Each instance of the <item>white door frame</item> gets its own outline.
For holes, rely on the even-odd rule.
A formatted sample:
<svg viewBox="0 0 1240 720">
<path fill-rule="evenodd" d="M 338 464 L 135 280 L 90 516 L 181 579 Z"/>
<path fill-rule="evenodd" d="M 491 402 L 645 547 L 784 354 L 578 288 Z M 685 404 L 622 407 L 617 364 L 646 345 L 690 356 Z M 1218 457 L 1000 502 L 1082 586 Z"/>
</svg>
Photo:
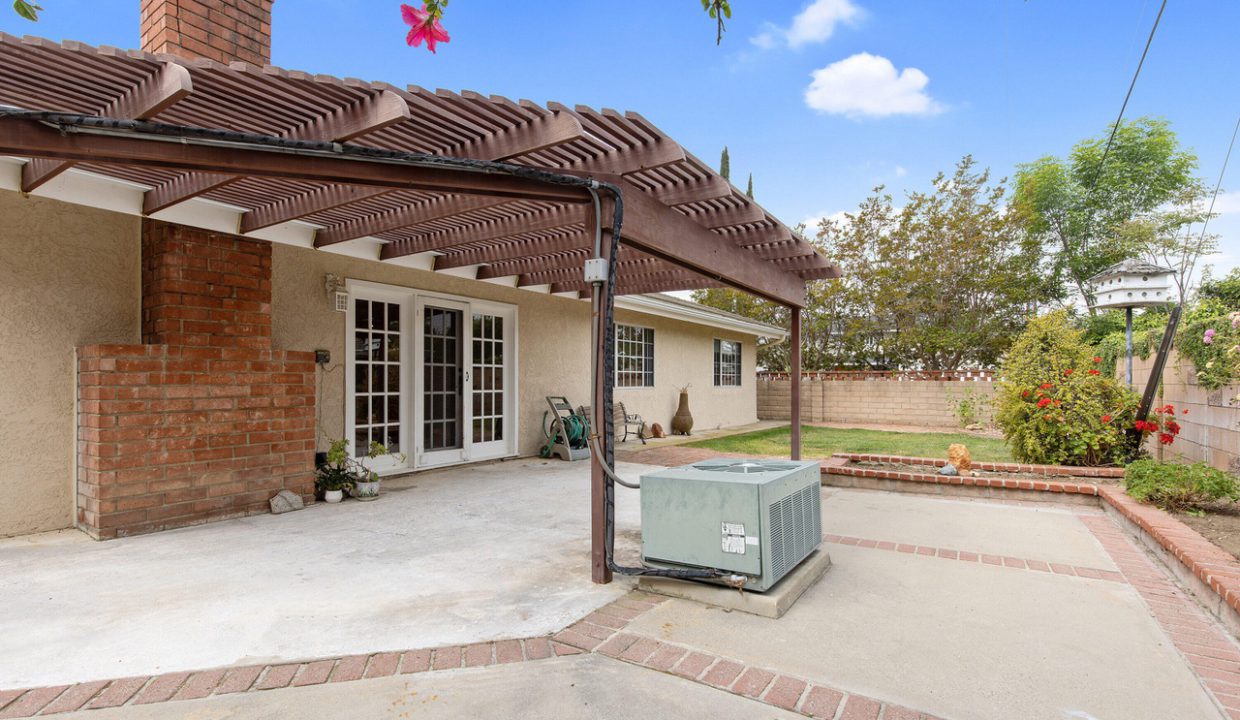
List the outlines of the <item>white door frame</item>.
<svg viewBox="0 0 1240 720">
<path fill-rule="evenodd" d="M 413 389 L 414 409 L 414 435 L 415 467 L 422 468 L 465 462 L 470 459 L 471 433 L 467 432 L 470 415 L 469 401 L 472 396 L 472 385 L 470 372 L 471 318 L 469 302 L 435 296 L 419 295 L 415 298 L 414 340 L 411 369 L 417 386 Z M 427 306 L 459 312 L 460 324 L 458 339 L 459 349 L 460 385 L 457 400 L 459 411 L 456 423 L 461 442 L 459 447 L 432 451 L 425 449 L 424 430 L 427 414 L 424 393 L 426 379 L 424 358 L 425 348 L 424 317 Z"/>
<path fill-rule="evenodd" d="M 412 441 L 410 403 L 412 388 L 409 357 L 411 352 L 412 295 L 384 286 L 367 284 L 363 287 L 351 287 L 346 317 L 345 361 L 345 437 L 349 442 L 349 451 L 352 456 L 360 459 L 365 466 L 381 474 L 388 474 L 406 471 L 412 467 L 412 454 L 406 451 Z M 358 447 L 356 392 L 358 366 L 356 335 L 356 312 L 358 300 L 376 301 L 397 305 L 400 309 L 399 337 L 400 347 L 398 410 L 400 414 L 400 435 L 396 454 L 372 460 L 364 458 L 369 447 Z"/>
</svg>

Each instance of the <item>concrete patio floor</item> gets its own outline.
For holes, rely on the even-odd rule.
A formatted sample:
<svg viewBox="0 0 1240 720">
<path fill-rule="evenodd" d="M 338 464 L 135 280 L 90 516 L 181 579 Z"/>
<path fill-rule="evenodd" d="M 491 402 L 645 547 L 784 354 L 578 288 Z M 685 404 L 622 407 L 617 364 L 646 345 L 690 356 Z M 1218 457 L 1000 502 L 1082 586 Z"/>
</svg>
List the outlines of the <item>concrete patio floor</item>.
<svg viewBox="0 0 1240 720">
<path fill-rule="evenodd" d="M 320 507 L 284 516 L 254 518 L 99 544 L 67 534 L 0 541 L 0 597 L 9 611 L 0 617 L 0 717 L 9 716 L 3 689 L 271 662 L 242 682 L 252 691 L 223 694 L 226 683 L 175 701 L 202 674 L 138 681 L 115 708 L 78 712 L 82 718 L 471 717 L 793 717 L 787 710 L 836 719 L 1216 720 L 1228 717 L 1205 687 L 1230 689 L 1215 672 L 1234 663 L 1203 669 L 1182 656 L 1170 636 L 1186 628 L 1228 658 L 1238 647 L 1097 509 L 1043 504 L 1004 503 L 824 488 L 824 530 L 834 567 L 782 619 L 773 620 L 680 600 L 626 605 L 631 581 L 593 587 L 588 578 L 588 467 L 582 464 L 530 460 L 422 474 L 376 503 Z M 374 656 L 343 682 L 334 682 L 347 658 L 293 666 L 276 663 L 554 634 L 558 658 L 508 645 L 451 648 L 445 670 L 436 649 L 429 673 Z M 620 548 L 631 557 L 637 542 L 637 495 L 619 494 Z M 1164 626 L 1150 611 L 1175 607 L 1183 627 Z M 316 664 L 331 672 L 331 683 L 309 677 Z M 624 464 L 622 474 L 634 477 L 646 468 Z M 106 694 L 103 683 L 75 691 Z"/>
</svg>

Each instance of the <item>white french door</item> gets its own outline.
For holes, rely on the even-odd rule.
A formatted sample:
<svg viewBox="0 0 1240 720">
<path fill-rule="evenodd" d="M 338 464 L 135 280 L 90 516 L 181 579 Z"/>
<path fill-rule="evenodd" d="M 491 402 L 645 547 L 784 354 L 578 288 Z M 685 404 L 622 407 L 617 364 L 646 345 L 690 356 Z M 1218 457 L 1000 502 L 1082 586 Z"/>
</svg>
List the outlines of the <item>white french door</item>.
<svg viewBox="0 0 1240 720">
<path fill-rule="evenodd" d="M 347 340 L 349 385 L 346 430 L 355 457 L 364 456 L 371 442 L 377 441 L 406 457 L 387 457 L 371 463 L 378 472 L 396 472 L 515 455 L 517 447 L 516 399 L 517 361 L 516 356 L 517 312 L 514 306 L 464 298 L 423 294 L 413 290 L 350 280 L 349 336 Z"/>
</svg>

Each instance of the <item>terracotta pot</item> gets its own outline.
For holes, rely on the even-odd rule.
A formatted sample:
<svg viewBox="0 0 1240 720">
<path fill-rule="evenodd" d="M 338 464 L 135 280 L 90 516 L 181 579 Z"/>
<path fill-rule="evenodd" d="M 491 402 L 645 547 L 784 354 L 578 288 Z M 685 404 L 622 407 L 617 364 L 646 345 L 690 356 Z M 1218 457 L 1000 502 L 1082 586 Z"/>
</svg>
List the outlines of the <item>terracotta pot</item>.
<svg viewBox="0 0 1240 720">
<path fill-rule="evenodd" d="M 688 403 L 689 402 L 687 390 L 681 390 L 678 409 L 672 421 L 672 430 L 673 434 L 677 434 L 690 435 L 694 422 Z"/>
</svg>

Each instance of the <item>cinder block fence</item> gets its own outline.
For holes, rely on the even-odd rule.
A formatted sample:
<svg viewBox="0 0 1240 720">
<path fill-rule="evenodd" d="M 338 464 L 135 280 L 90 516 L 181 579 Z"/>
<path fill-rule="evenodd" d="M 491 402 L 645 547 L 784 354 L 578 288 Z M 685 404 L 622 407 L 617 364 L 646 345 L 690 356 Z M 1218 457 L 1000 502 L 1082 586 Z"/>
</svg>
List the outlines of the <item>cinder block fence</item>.
<svg viewBox="0 0 1240 720">
<path fill-rule="evenodd" d="M 801 387 L 802 417 L 805 422 L 824 422 L 905 425 L 945 428 L 959 427 L 961 422 L 954 408 L 959 401 L 970 397 L 980 402 L 980 421 L 990 423 L 991 403 L 995 390 L 993 371 L 971 370 L 953 372 L 931 371 L 890 372 L 884 371 L 831 371 L 803 373 Z M 763 420 L 790 420 L 791 378 L 788 373 L 760 372 L 757 378 L 758 417 Z"/>
</svg>

